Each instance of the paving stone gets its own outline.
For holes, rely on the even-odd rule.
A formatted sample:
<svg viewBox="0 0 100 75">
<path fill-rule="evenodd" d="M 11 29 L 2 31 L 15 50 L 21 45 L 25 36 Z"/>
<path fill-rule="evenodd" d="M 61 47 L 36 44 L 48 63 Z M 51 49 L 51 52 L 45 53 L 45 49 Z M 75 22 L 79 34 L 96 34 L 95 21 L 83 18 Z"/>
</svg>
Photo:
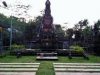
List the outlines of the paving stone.
<svg viewBox="0 0 100 75">
<path fill-rule="evenodd" d="M 100 75 L 100 63 L 53 63 L 55 72 L 57 72 L 54 74 L 59 75 Z"/>
<path fill-rule="evenodd" d="M 44 57 L 38 56 L 35 58 L 38 60 L 57 60 L 59 58 L 56 56 L 50 56 L 46 57 L 48 56 Z"/>
<path fill-rule="evenodd" d="M 54 65 L 55 68 L 97 68 L 95 69 L 99 68 L 100 70 L 100 66 L 80 66 L 82 65 L 77 66 L 71 65 L 73 66 L 65 65 Z"/>
<path fill-rule="evenodd" d="M 36 72 L 0 72 L 0 75 L 36 75 Z"/>
<path fill-rule="evenodd" d="M 12 67 L 19 68 L 23 68 L 21 67 L 30 68 L 38 68 L 40 66 L 38 65 L 10 65 L 6 64 L 8 65 L 0 65 L 0 69 L 1 67 L 8 68 L 6 67 L 11 67 L 14 68 Z"/>
<path fill-rule="evenodd" d="M 0 63 L 1 66 L 1 64 L 4 65 L 40 65 L 40 63 Z"/>
<path fill-rule="evenodd" d="M 38 70 L 40 63 L 0 63 L 0 75 L 35 75 L 37 70 Z"/>
<path fill-rule="evenodd" d="M 56 72 L 55 75 L 100 75 L 100 73 L 88 73 L 76 72 Z"/>
<path fill-rule="evenodd" d="M 79 69 L 75 68 L 77 69 L 73 68 L 75 69 L 71 68 L 55 68 L 56 73 L 57 71 L 60 72 L 100 72 L 100 69 Z"/>
<path fill-rule="evenodd" d="M 93 66 L 93 65 L 96 66 L 100 66 L 100 63 L 52 63 L 55 65 L 77 65 L 75 66 L 79 65 L 83 66 L 81 65 L 86 66 L 90 66 L 88 65 Z"/>
<path fill-rule="evenodd" d="M 24 72 L 30 72 L 31 71 L 35 72 L 39 69 L 35 68 L 0 68 L 0 72 L 4 72 L 8 71 L 12 72 L 10 71 L 21 72 L 19 71 Z"/>
</svg>

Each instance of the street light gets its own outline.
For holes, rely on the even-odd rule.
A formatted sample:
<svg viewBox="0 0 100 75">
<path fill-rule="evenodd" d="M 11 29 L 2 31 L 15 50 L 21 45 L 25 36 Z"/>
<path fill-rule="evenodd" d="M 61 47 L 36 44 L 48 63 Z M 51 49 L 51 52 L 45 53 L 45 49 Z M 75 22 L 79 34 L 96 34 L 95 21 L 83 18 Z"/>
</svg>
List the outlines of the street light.
<svg viewBox="0 0 100 75">
<path fill-rule="evenodd" d="M 2 2 L 5 7 L 7 7 L 7 3 L 4 1 Z"/>
<path fill-rule="evenodd" d="M 11 15 L 11 21 L 10 30 L 11 28 L 10 33 L 10 49 L 11 51 L 12 39 L 12 12 Z M 4 1 L 2 1 L 2 4 L 6 7 L 8 7 L 7 3 Z"/>
<path fill-rule="evenodd" d="M 11 51 L 12 39 L 12 18 L 13 18 L 11 13 L 11 23 L 10 30 L 11 28 L 10 35 L 10 49 Z"/>
<path fill-rule="evenodd" d="M 2 57 L 3 51 L 3 42 L 2 35 L 2 31 L 3 29 L 1 25 L 0 30 L 0 54 Z M 5 1 L 2 2 L 5 7 L 7 7 L 7 5 Z"/>
</svg>

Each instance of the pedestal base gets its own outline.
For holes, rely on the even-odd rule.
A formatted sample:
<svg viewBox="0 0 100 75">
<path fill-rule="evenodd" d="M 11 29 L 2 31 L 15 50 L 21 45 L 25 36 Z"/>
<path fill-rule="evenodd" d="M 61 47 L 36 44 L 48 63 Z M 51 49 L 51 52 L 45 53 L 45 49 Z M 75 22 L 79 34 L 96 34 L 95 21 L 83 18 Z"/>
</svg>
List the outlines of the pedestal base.
<svg viewBox="0 0 100 75">
<path fill-rule="evenodd" d="M 58 58 L 57 53 L 38 53 L 36 59 L 39 60 L 58 60 Z"/>
</svg>

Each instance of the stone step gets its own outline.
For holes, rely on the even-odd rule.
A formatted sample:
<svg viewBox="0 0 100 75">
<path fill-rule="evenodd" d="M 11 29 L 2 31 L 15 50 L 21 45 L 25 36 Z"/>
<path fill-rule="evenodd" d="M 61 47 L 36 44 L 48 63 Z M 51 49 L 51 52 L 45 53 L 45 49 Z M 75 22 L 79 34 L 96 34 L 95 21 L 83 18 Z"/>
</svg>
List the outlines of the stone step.
<svg viewBox="0 0 100 75">
<path fill-rule="evenodd" d="M 82 65 L 78 66 L 71 66 L 67 65 L 69 66 L 65 65 L 54 65 L 54 68 L 93 68 L 100 69 L 100 66 L 80 66 Z"/>
<path fill-rule="evenodd" d="M 0 63 L 0 65 L 40 65 L 40 63 Z"/>
<path fill-rule="evenodd" d="M 46 56 L 40 57 L 42 56 L 37 56 L 36 59 L 39 60 L 57 60 L 59 58 L 56 56 L 50 56 L 46 57 L 48 56 L 44 57 Z"/>
<path fill-rule="evenodd" d="M 36 68 L 0 68 L 0 72 L 35 72 L 39 69 Z"/>
<path fill-rule="evenodd" d="M 0 75 L 36 75 L 36 72 L 0 72 Z"/>
<path fill-rule="evenodd" d="M 99 72 L 100 74 L 100 63 L 53 63 L 55 72 Z"/>
<path fill-rule="evenodd" d="M 81 66 L 100 66 L 100 63 L 53 63 L 53 65 L 65 65 L 63 66 L 67 65 L 72 66 L 72 65 Z"/>
<path fill-rule="evenodd" d="M 9 67 L 16 68 L 38 68 L 40 66 L 38 65 L 10 65 L 6 64 L 8 65 L 0 65 L 0 68 L 5 68 Z"/>
<path fill-rule="evenodd" d="M 55 68 L 55 72 L 100 72 L 100 69 L 79 69 L 75 68 L 77 69 L 69 68 Z"/>
<path fill-rule="evenodd" d="M 89 72 L 56 72 L 55 75 L 100 75 L 100 73 L 99 73 L 93 72 L 95 73 Z"/>
<path fill-rule="evenodd" d="M 36 71 L 38 70 L 40 63 L 0 63 L 0 75 L 36 75 Z"/>
</svg>

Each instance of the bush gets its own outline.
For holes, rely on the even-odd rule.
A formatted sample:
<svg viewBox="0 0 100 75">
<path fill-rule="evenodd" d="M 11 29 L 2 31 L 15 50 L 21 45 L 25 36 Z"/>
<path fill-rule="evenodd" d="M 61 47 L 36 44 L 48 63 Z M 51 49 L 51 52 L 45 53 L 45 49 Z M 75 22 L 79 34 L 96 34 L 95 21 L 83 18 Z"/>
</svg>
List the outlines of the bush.
<svg viewBox="0 0 100 75">
<path fill-rule="evenodd" d="M 16 50 L 25 49 L 25 46 L 24 45 L 20 45 L 14 44 L 11 46 L 11 50 Z"/>
<path fill-rule="evenodd" d="M 81 47 L 77 45 L 75 46 L 71 46 L 70 48 L 74 50 L 72 51 L 80 52 L 80 53 L 84 52 L 84 49 Z"/>
</svg>

